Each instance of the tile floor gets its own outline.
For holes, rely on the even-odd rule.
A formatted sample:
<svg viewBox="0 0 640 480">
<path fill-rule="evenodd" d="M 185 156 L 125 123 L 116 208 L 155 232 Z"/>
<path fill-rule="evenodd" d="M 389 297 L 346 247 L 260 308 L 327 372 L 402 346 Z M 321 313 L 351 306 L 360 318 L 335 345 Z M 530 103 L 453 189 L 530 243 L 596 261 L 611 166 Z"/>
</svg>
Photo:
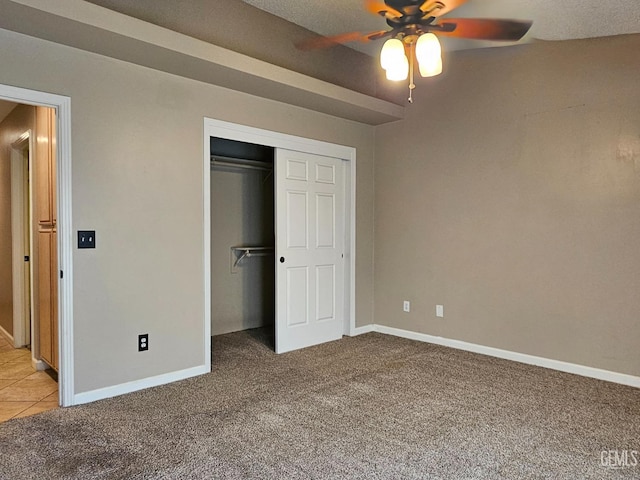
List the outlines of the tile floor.
<svg viewBox="0 0 640 480">
<path fill-rule="evenodd" d="M 58 407 L 58 384 L 49 374 L 43 371 L 35 371 L 31 365 L 31 352 L 26 349 L 15 349 L 5 338 L 0 336 L 0 422 L 15 418 L 27 416 L 53 409 Z"/>
</svg>

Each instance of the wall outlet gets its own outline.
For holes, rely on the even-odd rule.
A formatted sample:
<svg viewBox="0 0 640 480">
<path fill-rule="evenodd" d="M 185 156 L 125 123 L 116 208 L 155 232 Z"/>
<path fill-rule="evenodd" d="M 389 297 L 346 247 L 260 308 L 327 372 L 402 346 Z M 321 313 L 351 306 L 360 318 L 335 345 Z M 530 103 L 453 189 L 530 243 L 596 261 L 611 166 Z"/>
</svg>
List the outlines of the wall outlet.
<svg viewBox="0 0 640 480">
<path fill-rule="evenodd" d="M 406 301 L 406 299 L 403 303 L 403 311 L 406 312 L 410 312 L 410 301 Z"/>
<path fill-rule="evenodd" d="M 444 316 L 444 309 L 443 305 L 436 305 L 436 317 L 439 317 L 443 318 Z"/>
<path fill-rule="evenodd" d="M 147 351 L 149 348 L 148 334 L 142 334 L 138 335 L 138 350 L 139 352 L 143 351 Z"/>
</svg>

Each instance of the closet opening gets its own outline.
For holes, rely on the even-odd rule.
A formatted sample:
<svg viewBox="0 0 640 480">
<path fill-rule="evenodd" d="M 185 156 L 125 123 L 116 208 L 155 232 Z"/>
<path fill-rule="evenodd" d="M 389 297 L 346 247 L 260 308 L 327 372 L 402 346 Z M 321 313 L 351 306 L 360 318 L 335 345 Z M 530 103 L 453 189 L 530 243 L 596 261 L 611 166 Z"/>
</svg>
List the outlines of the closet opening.
<svg viewBox="0 0 640 480">
<path fill-rule="evenodd" d="M 271 349 L 275 349 L 275 230 L 274 165 L 275 149 L 271 147 L 210 136 L 211 280 L 211 336 L 246 330 Z"/>
</svg>

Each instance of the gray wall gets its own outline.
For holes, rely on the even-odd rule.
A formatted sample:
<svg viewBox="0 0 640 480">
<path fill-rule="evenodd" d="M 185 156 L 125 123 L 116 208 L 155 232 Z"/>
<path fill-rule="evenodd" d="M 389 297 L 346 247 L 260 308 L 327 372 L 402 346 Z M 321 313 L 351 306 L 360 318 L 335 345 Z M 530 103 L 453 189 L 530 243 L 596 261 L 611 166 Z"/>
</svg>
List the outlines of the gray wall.
<svg viewBox="0 0 640 480">
<path fill-rule="evenodd" d="M 375 320 L 379 324 L 640 376 L 640 248 L 640 88 L 639 35 L 592 40 L 535 44 L 527 46 L 462 53 L 447 57 L 444 76 L 418 83 L 415 103 L 407 109 L 406 120 L 376 128 L 376 225 Z M 445 319 L 435 318 L 435 304 L 445 304 Z M 412 300 L 412 313 L 402 313 L 402 300 Z"/>
<path fill-rule="evenodd" d="M 180 8 L 176 8 L 176 1 L 170 0 L 89 0 L 89 2 L 214 44 L 278 66 L 370 95 L 394 98 L 381 89 L 377 93 L 377 82 L 384 78 L 377 59 L 341 45 L 328 48 L 305 51 L 296 48 L 295 43 L 318 36 L 304 28 L 238 0 L 213 1 L 209 0 L 192 0 L 180 2 Z"/>
<path fill-rule="evenodd" d="M 96 229 L 96 250 L 74 250 L 74 336 L 76 393 L 202 365 L 203 299 L 203 117 L 209 117 L 357 148 L 358 202 L 356 275 L 358 326 L 373 322 L 373 127 L 367 126 L 167 74 L 25 36 L 0 30 L 0 64 L 12 67 L 0 69 L 0 83 L 71 96 L 72 113 L 73 199 L 73 229 Z M 150 334 L 150 350 L 142 355 L 136 351 L 137 334 Z"/>
<path fill-rule="evenodd" d="M 0 324 L 9 334 L 13 335 L 12 280 L 12 241 L 11 218 L 11 145 L 26 131 L 30 129 L 35 133 L 35 107 L 19 104 L 0 124 Z"/>
<path fill-rule="evenodd" d="M 241 261 L 232 274 L 230 246 L 274 246 L 274 191 L 273 176 L 266 172 L 225 168 L 213 170 L 211 176 L 211 267 L 212 274 L 211 289 L 211 334 L 215 335 L 259 327 L 265 325 L 273 324 L 275 295 L 274 286 L 275 269 L 273 256 L 246 258 Z"/>
</svg>

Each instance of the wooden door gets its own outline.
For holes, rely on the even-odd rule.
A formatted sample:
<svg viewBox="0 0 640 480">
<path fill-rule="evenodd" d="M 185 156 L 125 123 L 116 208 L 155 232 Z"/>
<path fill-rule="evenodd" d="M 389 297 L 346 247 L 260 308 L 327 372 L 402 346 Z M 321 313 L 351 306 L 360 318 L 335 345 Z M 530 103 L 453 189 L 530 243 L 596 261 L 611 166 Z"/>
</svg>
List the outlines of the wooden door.
<svg viewBox="0 0 640 480">
<path fill-rule="evenodd" d="M 55 110 L 43 107 L 37 107 L 36 114 L 36 123 L 37 135 L 35 165 L 35 178 L 36 190 L 34 210 L 37 216 L 38 235 L 37 248 L 37 264 L 38 268 L 37 279 L 37 293 L 38 303 L 37 307 L 38 339 L 40 358 L 56 370 L 58 365 L 58 267 L 57 263 L 56 198 L 56 123 Z"/>
<path fill-rule="evenodd" d="M 39 337 L 40 357 L 50 365 L 54 367 L 53 342 L 53 337 L 54 333 L 52 321 L 52 285 L 51 280 L 52 274 L 51 270 L 52 262 L 52 233 L 48 231 L 42 231 L 38 233 L 38 293 L 39 315 Z"/>
<path fill-rule="evenodd" d="M 55 162 L 53 146 L 53 110 L 45 107 L 37 107 L 36 112 L 36 153 L 35 157 L 36 189 L 36 206 L 35 210 L 39 224 L 45 226 L 51 226 L 54 224 L 55 196 L 53 185 L 55 188 Z"/>
<path fill-rule="evenodd" d="M 58 358 L 58 345 L 59 341 L 58 328 L 58 274 L 57 243 L 57 231 L 53 230 L 51 234 L 51 256 L 50 261 L 51 269 L 50 273 L 51 291 L 51 311 L 52 351 L 52 367 L 57 370 L 59 365 Z"/>
</svg>

